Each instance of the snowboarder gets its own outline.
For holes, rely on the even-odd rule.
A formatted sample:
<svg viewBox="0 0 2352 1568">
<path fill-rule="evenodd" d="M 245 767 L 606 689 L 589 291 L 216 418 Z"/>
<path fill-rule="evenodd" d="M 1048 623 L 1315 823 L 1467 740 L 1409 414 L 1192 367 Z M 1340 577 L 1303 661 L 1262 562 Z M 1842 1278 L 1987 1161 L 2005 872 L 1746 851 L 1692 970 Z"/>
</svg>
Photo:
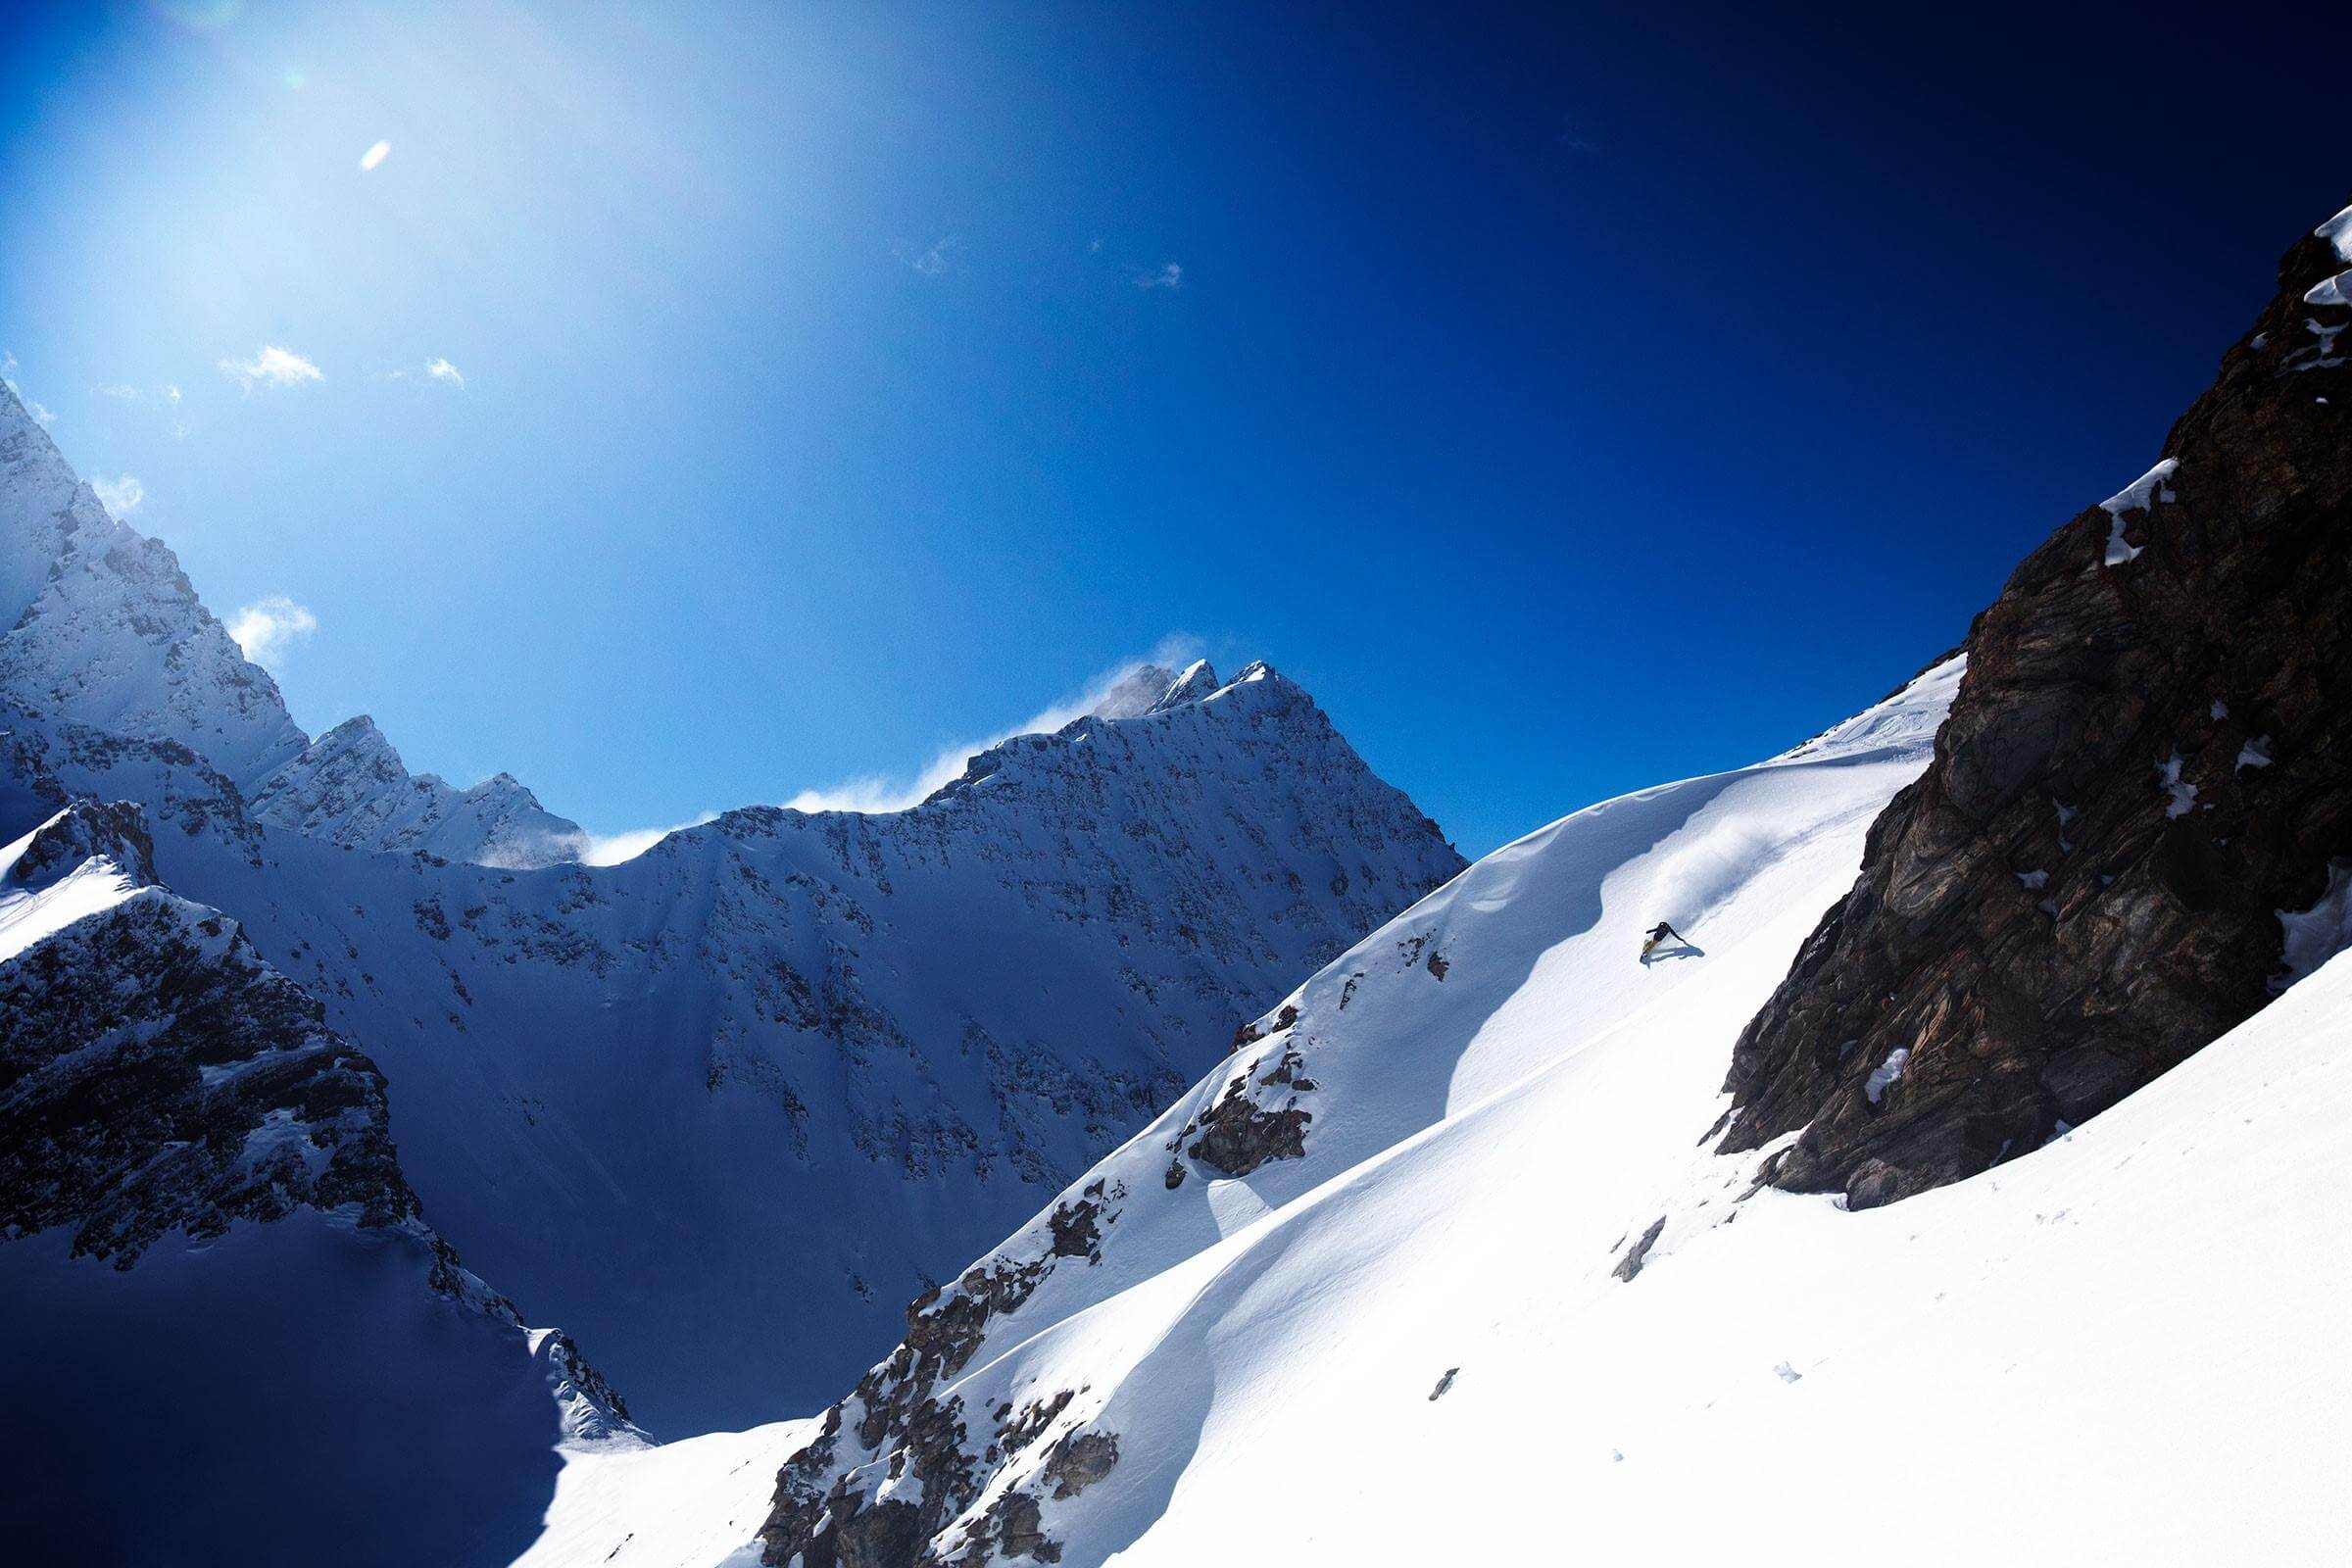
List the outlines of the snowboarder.
<svg viewBox="0 0 2352 1568">
<path fill-rule="evenodd" d="M 1642 959 L 1646 960 L 1661 942 L 1670 936 L 1679 943 L 1687 943 L 1688 939 L 1684 937 L 1667 922 L 1662 921 L 1648 931 L 1641 952 Z"/>
</svg>

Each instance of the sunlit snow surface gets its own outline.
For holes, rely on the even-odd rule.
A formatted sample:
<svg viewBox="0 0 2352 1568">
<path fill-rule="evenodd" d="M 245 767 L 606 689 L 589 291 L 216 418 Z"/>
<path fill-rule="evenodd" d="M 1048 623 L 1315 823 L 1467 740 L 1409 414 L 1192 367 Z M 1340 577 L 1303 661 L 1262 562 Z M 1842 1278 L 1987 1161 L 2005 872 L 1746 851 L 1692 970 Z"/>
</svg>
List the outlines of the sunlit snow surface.
<svg viewBox="0 0 2352 1568">
<path fill-rule="evenodd" d="M 1063 1423 L 1118 1434 L 1121 1460 L 1106 1481 L 1042 1510 L 1066 1563 L 1668 1561 L 1959 1563 L 2005 1559 L 2187 1563 L 2330 1560 L 2352 1523 L 2336 1461 L 2352 1439 L 2352 1365 L 2339 1332 L 2352 1256 L 2337 1238 L 2352 1183 L 2352 958 L 2337 958 L 2233 1034 L 2099 1118 L 1971 1181 L 1862 1214 L 1825 1199 L 1747 1190 L 1757 1156 L 1709 1153 L 1731 1044 L 1857 866 L 1864 830 L 1890 794 L 1920 769 L 1957 669 L 1948 665 L 1894 702 L 1782 760 L 1593 807 L 1489 858 L 1301 988 L 1295 1043 L 1318 1085 L 1304 1159 L 1268 1163 L 1244 1182 L 1160 1186 L 1168 1137 L 1233 1070 L 1222 1069 L 1097 1172 L 1131 1192 L 1095 1266 L 1058 1267 L 1021 1309 L 998 1322 L 955 1388 L 969 1410 L 1079 1389 Z M 1699 956 L 1642 965 L 1641 930 L 1671 916 Z M 1664 1232 L 1631 1284 L 1610 1276 L 1625 1242 L 1663 1216 Z M 1397 953 L 1417 937 L 1448 958 L 1443 981 Z"/>
<path fill-rule="evenodd" d="M 13 958 L 30 947 L 78 920 L 111 907 L 139 893 L 137 885 L 111 859 L 88 858 L 37 892 L 16 885 L 10 874 L 31 846 L 40 828 L 0 849 L 0 963 Z"/>
<path fill-rule="evenodd" d="M 743 1433 L 716 1433 L 642 1449 L 606 1445 L 567 1450 L 542 1536 L 513 1568 L 562 1568 L 574 1563 L 625 1562 L 639 1568 L 756 1568 L 760 1558 L 754 1535 L 766 1515 L 779 1466 L 798 1445 L 815 1434 L 815 1421 L 777 1422 Z"/>
</svg>

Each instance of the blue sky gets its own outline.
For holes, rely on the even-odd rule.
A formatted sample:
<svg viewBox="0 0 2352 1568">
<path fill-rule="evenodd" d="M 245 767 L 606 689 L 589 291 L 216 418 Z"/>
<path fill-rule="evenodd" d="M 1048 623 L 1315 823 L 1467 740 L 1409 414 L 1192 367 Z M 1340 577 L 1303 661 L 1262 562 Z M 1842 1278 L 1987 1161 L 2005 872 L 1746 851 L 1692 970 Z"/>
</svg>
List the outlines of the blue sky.
<svg viewBox="0 0 2352 1568">
<path fill-rule="evenodd" d="M 1746 7 L 306 5 L 189 1 L 13 8 L 0 30 L 0 352 L 84 474 L 138 484 L 129 521 L 168 540 L 223 617 L 251 605 L 288 628 L 268 658 L 306 727 L 371 711 L 414 766 L 466 782 L 504 767 L 600 833 L 876 777 L 905 782 L 942 749 L 1004 730 L 1161 645 L 1274 662 L 1311 689 L 1370 761 L 1476 854 L 1597 797 L 1776 752 L 1877 697 L 1962 633 L 2033 542 L 2137 474 L 2267 293 L 2277 253 L 2345 201 L 2337 67 L 2296 11 L 2023 13 L 2013 22 Z"/>
</svg>

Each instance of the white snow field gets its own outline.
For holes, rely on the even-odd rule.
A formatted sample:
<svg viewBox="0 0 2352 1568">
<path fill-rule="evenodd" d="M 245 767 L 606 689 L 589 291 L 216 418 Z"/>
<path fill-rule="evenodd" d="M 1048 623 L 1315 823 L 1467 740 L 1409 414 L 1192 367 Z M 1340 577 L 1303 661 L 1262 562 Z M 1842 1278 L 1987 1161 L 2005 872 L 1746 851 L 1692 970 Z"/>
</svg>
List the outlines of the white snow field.
<svg viewBox="0 0 2352 1568">
<path fill-rule="evenodd" d="M 2096 1120 L 1968 1182 L 1873 1212 L 1750 1186 L 1759 1154 L 1712 1154 L 1730 1048 L 1827 906 L 1851 884 L 1868 823 L 1924 762 L 1961 670 L 1955 660 L 1856 720 L 1763 765 L 1641 792 L 1579 812 L 1487 858 L 1325 969 L 1291 998 L 1297 1020 L 1251 1044 L 1061 1197 L 1103 1194 L 1099 1259 L 1054 1255 L 1045 1214 L 981 1263 L 1049 1270 L 933 1398 L 960 1397 L 981 1491 L 932 1542 L 952 1555 L 1011 1487 L 1034 1495 L 1062 1563 L 1637 1562 L 2339 1561 L 2352 1532 L 2352 1490 L 2331 1484 L 2352 1438 L 2352 1362 L 2340 1327 L 2352 1267 L 2342 1220 L 2352 1170 L 2352 958 L 2338 957 L 2228 1038 Z M 1193 1160 L 1172 1190 L 1171 1140 L 1243 1076 L 1260 1105 L 1309 1109 L 1303 1153 L 1223 1181 Z M 846 1475 L 868 1503 L 919 1494 L 890 1473 L 898 1434 L 861 1448 L 853 1396 L 818 1493 Z M 1079 1430 L 1116 1435 L 1116 1466 L 1075 1495 L 1056 1496 L 1036 1472 L 1057 1439 Z M 1066 1392 L 1075 1396 L 1013 1457 L 987 1451 L 994 1412 Z M 699 1476 L 642 1490 L 648 1520 L 688 1509 Z M 1692 940 L 1640 963 L 1641 931 L 1663 917 Z M 1628 1247 L 1664 1222 L 1633 1279 L 1615 1277 Z M 617 1534 L 533 1563 L 598 1561 Z M 748 1535 L 676 1563 L 727 1562 Z"/>
<path fill-rule="evenodd" d="M 565 1568 L 574 1563 L 627 1563 L 632 1568 L 757 1568 L 760 1557 L 754 1535 L 768 1510 L 777 1469 L 788 1455 L 813 1433 L 813 1420 L 778 1422 L 740 1433 L 713 1433 L 649 1447 L 608 1443 L 567 1446 L 542 1534 L 512 1568 Z"/>
</svg>

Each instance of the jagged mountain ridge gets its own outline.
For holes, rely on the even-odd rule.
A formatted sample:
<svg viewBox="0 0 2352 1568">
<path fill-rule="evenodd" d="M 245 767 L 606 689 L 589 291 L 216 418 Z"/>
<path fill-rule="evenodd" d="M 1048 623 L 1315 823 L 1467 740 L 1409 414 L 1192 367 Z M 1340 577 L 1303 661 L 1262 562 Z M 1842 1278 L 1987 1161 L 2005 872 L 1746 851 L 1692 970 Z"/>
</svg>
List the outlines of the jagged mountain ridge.
<svg viewBox="0 0 2352 1568">
<path fill-rule="evenodd" d="M 1971 667 L 1930 768 L 1876 826 L 1860 879 L 1828 912 L 1780 990 L 1738 1041 L 1728 1082 L 1740 1107 L 1725 1147 L 1749 1151 L 1803 1130 L 1772 1165 L 1772 1180 L 1797 1191 L 1841 1191 L 1854 1206 L 1889 1201 L 1984 1169 L 2102 1111 L 2261 1008 L 2289 977 L 2280 911 L 2312 909 L 2352 875 L 2352 364 L 2334 345 L 2352 319 L 2352 208 L 2283 255 L 2277 295 L 2223 360 L 2218 380 L 2172 428 L 2147 475 L 2061 527 L 2021 564 L 1970 632 Z"/>
<path fill-rule="evenodd" d="M 538 865 L 576 858 L 585 840 L 577 825 L 544 811 L 529 792 L 506 774 L 460 792 L 434 775 L 412 776 L 369 720 L 356 718 L 312 742 L 294 722 L 271 676 L 249 661 L 199 598 L 169 548 L 109 515 L 10 387 L 0 386 L 0 689 L 17 707 L 19 724 L 54 729 L 70 726 L 134 741 L 184 745 L 245 792 L 261 819 L 356 847 L 428 852 L 499 865 Z"/>
<path fill-rule="evenodd" d="M 28 760 L 66 795 L 133 795 L 172 802 L 156 853 L 165 880 L 237 917 L 388 1072 L 405 1163 L 439 1222 L 505 1290 L 571 1329 L 639 1406 L 682 1429 L 751 1421 L 785 1390 L 855 1373 L 906 1293 L 1005 1226 L 1151 1115 L 1277 988 L 1457 869 L 1460 859 L 1408 801 L 1371 774 L 1303 691 L 1260 664 L 1222 684 L 1201 665 L 1173 682 L 1213 688 L 1126 719 L 1094 718 L 994 747 L 921 807 L 881 816 L 753 808 L 679 833 L 621 866 L 508 872 L 421 856 L 361 855 L 243 817 L 201 763 L 141 747 L 53 747 Z"/>
<path fill-rule="evenodd" d="M 985 750 L 919 807 L 872 815 L 753 808 L 677 834 L 625 865 L 594 869 L 508 852 L 570 830 L 505 779 L 463 794 L 410 774 L 372 723 L 355 719 L 267 767 L 223 768 L 202 752 L 203 724 L 109 730 L 49 687 L 0 684 L 0 807 L 22 826 L 78 799 L 146 802 L 160 877 L 177 894 L 232 913 L 260 952 L 323 1004 L 332 1027 L 383 1066 L 409 1179 L 471 1259 L 539 1315 L 567 1323 L 660 1428 L 746 1425 L 783 1397 L 814 1403 L 889 1334 L 891 1306 L 1004 1228 L 1147 1118 L 1278 989 L 1461 867 L 1461 859 L 1406 799 L 1371 774 L 1304 691 L 1261 664 L 1227 682 L 1201 661 L 1182 671 L 1142 666 L 1055 734 L 1017 736 Z M 226 647 L 224 634 L 176 576 L 177 617 L 121 659 L 132 670 L 187 666 L 186 638 Z M 10 450 L 50 495 L 88 504 L 36 430 Z M 10 522 L 43 549 L 74 549 L 38 506 Z M 152 704 L 104 714 L 149 724 Z"/>
<path fill-rule="evenodd" d="M 577 824 L 545 810 L 531 791 L 504 771 L 462 792 L 435 774 L 413 775 L 370 717 L 362 714 L 328 730 L 262 780 L 252 793 L 251 809 L 259 819 L 347 848 L 420 852 L 506 869 L 525 869 L 577 859 L 586 836 Z"/>
<path fill-rule="evenodd" d="M 13 1360 L 11 1439 L 0 1441 L 14 1482 L 0 1515 L 12 1550 L 31 1561 L 172 1557 L 268 1562 L 312 1560 L 338 1536 L 362 1562 L 496 1562 L 520 1546 L 534 1491 L 547 1486 L 551 1444 L 639 1442 L 624 1405 L 563 1334 L 525 1330 L 514 1306 L 471 1274 L 425 1219 L 391 1143 L 383 1075 L 326 1024 L 319 1004 L 263 960 L 234 920 L 154 885 L 152 839 L 137 806 L 78 801 L 0 853 L 0 1321 Z M 422 1396 L 467 1430 L 439 1438 L 328 1415 Z M 347 1493 L 390 1489 L 420 1500 L 357 1544 L 349 1541 Z M 293 1310 L 369 1334 L 250 1335 Z M 253 1464 L 255 1444 L 297 1431 L 311 1440 L 298 1464 Z"/>
</svg>

